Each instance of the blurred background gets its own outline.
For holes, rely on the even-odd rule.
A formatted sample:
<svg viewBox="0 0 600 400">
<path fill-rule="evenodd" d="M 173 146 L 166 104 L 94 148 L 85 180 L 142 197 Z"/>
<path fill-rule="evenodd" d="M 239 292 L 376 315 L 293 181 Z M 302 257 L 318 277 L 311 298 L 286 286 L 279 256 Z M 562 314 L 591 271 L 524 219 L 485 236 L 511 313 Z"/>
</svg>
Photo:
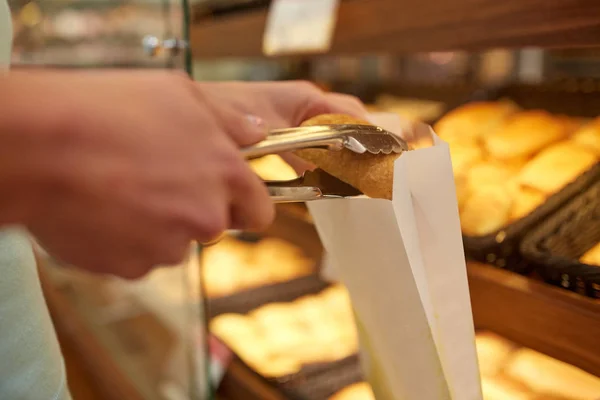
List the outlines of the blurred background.
<svg viewBox="0 0 600 400">
<path fill-rule="evenodd" d="M 428 123 L 450 144 L 456 183 L 485 399 L 594 400 L 600 399 L 600 195 L 600 42 L 600 3 L 593 0 L 550 2 L 534 0 L 470 0 L 443 1 L 341 0 L 330 49 L 318 53 L 265 57 L 262 42 L 271 0 L 33 0 L 10 0 L 14 27 L 13 68 L 165 68 L 187 70 L 195 80 L 310 80 L 325 90 L 356 94 L 374 111 L 394 112 L 405 118 Z M 305 206 L 279 206 L 276 223 L 262 235 L 232 233 L 216 245 L 205 248 L 193 247 L 185 265 L 159 269 L 135 283 L 78 273 L 56 263 L 39 249 L 40 271 L 43 286 L 65 354 L 74 399 L 214 399 L 366 399 L 374 398 L 361 372 L 350 298 L 344 286 L 321 272 L 326 267 L 321 244 Z M 265 179 L 290 179 L 296 176 L 276 155 L 253 161 L 253 169 Z M 494 142 L 515 150 L 516 156 L 498 156 Z"/>
</svg>

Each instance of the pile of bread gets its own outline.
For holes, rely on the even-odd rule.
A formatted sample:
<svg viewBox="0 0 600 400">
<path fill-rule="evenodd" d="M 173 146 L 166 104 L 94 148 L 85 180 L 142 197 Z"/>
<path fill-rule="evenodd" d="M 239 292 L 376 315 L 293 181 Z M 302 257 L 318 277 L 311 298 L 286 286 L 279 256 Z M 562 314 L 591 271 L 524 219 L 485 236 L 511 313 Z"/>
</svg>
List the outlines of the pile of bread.
<svg viewBox="0 0 600 400">
<path fill-rule="evenodd" d="M 450 145 L 463 233 L 472 236 L 481 236 L 492 233 L 532 212 L 551 195 L 559 191 L 597 163 L 600 159 L 600 119 L 590 122 L 575 118 L 551 114 L 542 110 L 522 110 L 511 101 L 472 103 L 456 109 L 447 114 L 435 124 L 434 129 L 439 136 Z"/>
<path fill-rule="evenodd" d="M 235 314 L 223 314 L 213 319 L 210 324 L 210 330 L 226 344 L 247 364 L 261 375 L 272 378 L 280 377 L 296 373 L 306 364 L 337 361 L 356 353 L 358 349 L 357 335 L 348 293 L 343 286 L 334 285 L 314 295 L 308 295 L 288 303 L 273 303 L 265 305 L 245 315 Z"/>
<path fill-rule="evenodd" d="M 205 248 L 202 253 L 202 271 L 205 290 L 208 297 L 219 297 L 229 295 L 247 289 L 286 281 L 313 273 L 314 269 L 314 261 L 307 257 L 300 248 L 282 239 L 267 237 L 256 243 L 243 242 L 227 235 L 223 240 L 212 246 Z"/>
<path fill-rule="evenodd" d="M 532 350 L 520 347 L 496 335 L 489 333 L 478 333 L 476 340 L 480 369 L 482 377 L 483 400 L 597 400 L 600 395 L 600 379 L 562 362 Z M 350 386 L 342 390 L 330 398 L 330 400 L 375 400 L 369 384 L 362 382 Z"/>
</svg>

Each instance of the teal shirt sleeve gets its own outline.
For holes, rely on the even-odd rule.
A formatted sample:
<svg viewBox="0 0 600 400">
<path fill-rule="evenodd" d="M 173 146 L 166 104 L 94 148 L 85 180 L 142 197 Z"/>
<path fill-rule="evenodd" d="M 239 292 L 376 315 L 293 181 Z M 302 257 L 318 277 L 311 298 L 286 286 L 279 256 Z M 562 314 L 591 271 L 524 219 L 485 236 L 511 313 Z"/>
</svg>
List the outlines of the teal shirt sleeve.
<svg viewBox="0 0 600 400">
<path fill-rule="evenodd" d="M 70 399 L 67 387 L 64 363 L 56 336 L 40 285 L 30 240 L 24 232 L 13 229 L 0 232 L 0 399 L 23 400 L 66 400 Z"/>
</svg>

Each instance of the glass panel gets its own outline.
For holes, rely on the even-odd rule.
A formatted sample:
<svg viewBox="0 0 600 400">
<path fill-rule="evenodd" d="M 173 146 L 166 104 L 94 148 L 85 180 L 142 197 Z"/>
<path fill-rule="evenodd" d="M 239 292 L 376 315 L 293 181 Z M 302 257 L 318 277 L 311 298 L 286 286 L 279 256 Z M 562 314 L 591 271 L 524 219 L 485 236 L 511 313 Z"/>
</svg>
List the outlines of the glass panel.
<svg viewBox="0 0 600 400">
<path fill-rule="evenodd" d="M 135 398 L 154 400 L 205 400 L 209 398 L 205 360 L 207 347 L 205 336 L 204 312 L 199 274 L 199 248 L 194 244 L 186 261 L 182 265 L 158 268 L 139 281 L 126 281 L 112 277 L 94 275 L 60 265 L 46 255 L 41 257 L 40 275 L 47 292 L 52 291 L 54 295 L 48 296 L 49 307 L 55 316 L 57 328 L 63 332 L 63 337 L 74 342 L 82 358 L 87 361 L 100 386 L 111 385 L 114 393 L 135 393 Z M 84 326 L 78 331 L 67 327 Z M 66 308 L 59 308 L 60 303 L 70 305 Z"/>
<path fill-rule="evenodd" d="M 182 39 L 182 32 L 187 28 L 184 19 L 184 0 L 149 0 L 145 1 L 111 0 L 91 0 L 87 1 L 65 0 L 9 0 L 13 17 L 14 32 L 13 65 L 22 66 L 39 65 L 65 67 L 116 67 L 183 68 L 185 63 L 176 61 L 172 52 L 160 52 L 153 57 L 149 56 L 142 45 L 142 39 L 149 34 L 160 39 Z"/>
</svg>

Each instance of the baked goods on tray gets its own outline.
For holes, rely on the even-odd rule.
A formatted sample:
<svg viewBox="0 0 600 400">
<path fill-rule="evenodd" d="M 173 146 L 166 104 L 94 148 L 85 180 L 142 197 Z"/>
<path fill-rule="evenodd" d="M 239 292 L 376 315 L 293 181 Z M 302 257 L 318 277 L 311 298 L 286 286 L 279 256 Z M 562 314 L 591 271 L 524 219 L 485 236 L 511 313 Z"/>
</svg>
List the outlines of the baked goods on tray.
<svg viewBox="0 0 600 400">
<path fill-rule="evenodd" d="M 330 174 L 362 191 L 365 195 L 375 198 L 392 199 L 393 174 L 394 162 L 402 154 L 374 154 L 368 153 L 358 154 L 346 149 L 339 151 L 331 151 L 323 149 L 305 149 L 294 152 L 301 158 L 317 166 Z M 335 124 L 355 124 L 370 125 L 369 122 L 345 115 L 331 114 L 324 114 L 305 121 L 302 126 L 326 125 Z"/>
<path fill-rule="evenodd" d="M 547 200 L 547 198 L 575 180 L 600 160 L 600 153 L 596 145 L 600 144 L 600 120 L 582 126 L 579 119 L 549 113 L 542 110 L 521 110 L 511 102 L 499 101 L 467 104 L 452 111 L 435 123 L 434 130 L 450 147 L 463 233 L 470 236 L 484 236 L 495 232 L 507 225 L 528 215 Z"/>
<path fill-rule="evenodd" d="M 287 303 L 271 303 L 260 307 L 245 315 L 233 314 L 225 314 L 215 317 L 210 324 L 210 330 L 236 352 L 243 361 L 263 376 L 273 378 L 293 374 L 299 371 L 303 365 L 315 363 L 337 361 L 356 353 L 358 349 L 357 335 L 354 325 L 353 315 L 348 293 L 343 286 L 334 285 L 314 295 L 308 295 Z"/>
<path fill-rule="evenodd" d="M 505 374 L 512 379 L 526 383 L 535 392 L 559 396 L 575 400 L 596 400 L 600 394 L 600 378 L 596 377 L 570 365 L 530 349 L 522 348 L 515 353 L 505 370 Z"/>
<path fill-rule="evenodd" d="M 519 182 L 522 186 L 536 189 L 548 195 L 552 194 L 558 191 L 567 184 L 575 180 L 577 177 L 590 168 L 597 162 L 598 158 L 596 154 L 572 141 L 562 141 L 543 150 L 529 162 L 527 163 L 518 175 Z"/>
<path fill-rule="evenodd" d="M 500 336 L 487 332 L 477 332 L 476 339 L 477 349 L 482 381 L 483 400 L 597 400 L 600 393 L 600 379 L 577 368 L 527 348 L 520 347 Z M 351 385 L 332 396 L 329 400 L 370 400 L 374 398 L 368 384 L 363 382 L 358 384 Z"/>
<path fill-rule="evenodd" d="M 267 237 L 256 243 L 243 242 L 232 237 L 227 236 L 220 242 L 213 246 L 205 248 L 202 253 L 202 273 L 207 297 L 218 297 L 230 295 L 245 289 L 282 282 L 308 275 L 314 272 L 314 262 L 304 254 L 301 249 L 286 241 L 276 238 Z"/>
<path fill-rule="evenodd" d="M 599 117 L 585 125 L 578 131 L 573 135 L 574 142 L 584 147 L 600 156 L 600 117 Z"/>
<path fill-rule="evenodd" d="M 516 350 L 516 345 L 500 336 L 490 332 L 478 332 L 476 335 L 476 346 L 480 371 L 481 375 L 485 377 L 492 377 L 498 375 L 502 370 L 508 361 L 511 354 Z"/>
</svg>

